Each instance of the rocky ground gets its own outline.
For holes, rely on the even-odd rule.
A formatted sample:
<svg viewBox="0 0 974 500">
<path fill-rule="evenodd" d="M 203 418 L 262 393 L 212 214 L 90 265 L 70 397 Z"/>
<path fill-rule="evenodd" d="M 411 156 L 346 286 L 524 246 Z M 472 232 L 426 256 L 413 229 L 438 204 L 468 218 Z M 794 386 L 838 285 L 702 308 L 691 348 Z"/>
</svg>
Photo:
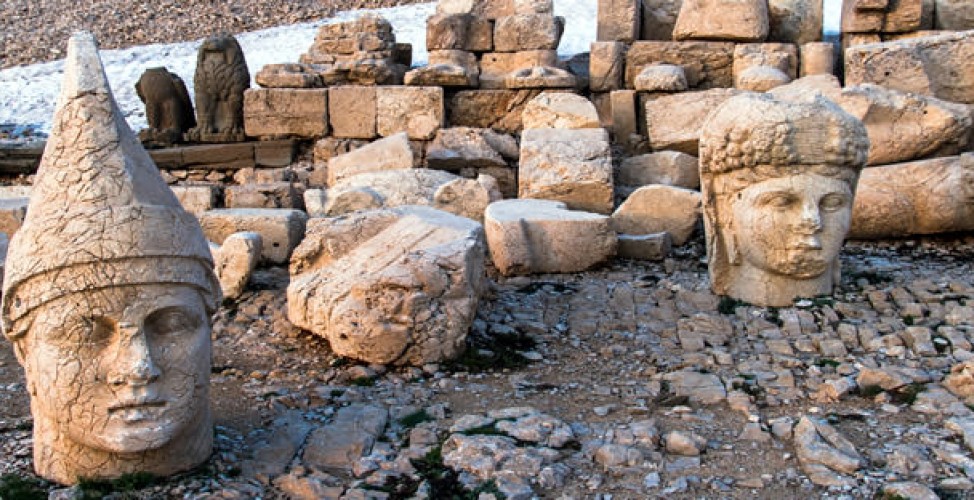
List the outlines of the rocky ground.
<svg viewBox="0 0 974 500">
<path fill-rule="evenodd" d="M 344 10 L 378 8 L 425 2 L 425 0 L 288 0 L 281 1 L 237 0 L 231 2 L 218 2 L 210 0 L 157 0 L 152 2 L 112 0 L 87 0 L 81 9 L 77 3 L 67 0 L 7 0 L 0 3 L 0 69 L 15 66 L 55 60 L 65 57 L 67 40 L 72 32 L 83 29 L 93 31 L 103 50 L 155 43 L 167 43 L 196 40 L 208 35 L 220 32 L 236 33 L 320 19 Z"/>
<path fill-rule="evenodd" d="M 215 318 L 212 393 L 217 439 L 213 459 L 194 472 L 159 482 L 144 477 L 113 485 L 85 484 L 87 492 L 121 491 L 118 498 L 503 498 L 883 498 L 974 498 L 974 377 L 959 363 L 974 357 L 974 236 L 888 243 L 848 244 L 843 254 L 843 283 L 833 296 L 803 300 L 788 308 L 762 308 L 720 299 L 709 292 L 702 243 L 699 239 L 661 263 L 617 262 L 587 273 L 494 279 L 474 325 L 468 353 L 457 362 L 413 368 L 366 367 L 335 356 L 324 342 L 291 326 L 284 316 L 285 270 L 263 269 L 241 300 L 226 305 Z M 30 474 L 31 422 L 22 374 L 6 342 L 0 346 L 0 493 L 16 485 L 26 491 L 54 491 L 65 498 L 76 492 L 38 481 Z"/>
</svg>

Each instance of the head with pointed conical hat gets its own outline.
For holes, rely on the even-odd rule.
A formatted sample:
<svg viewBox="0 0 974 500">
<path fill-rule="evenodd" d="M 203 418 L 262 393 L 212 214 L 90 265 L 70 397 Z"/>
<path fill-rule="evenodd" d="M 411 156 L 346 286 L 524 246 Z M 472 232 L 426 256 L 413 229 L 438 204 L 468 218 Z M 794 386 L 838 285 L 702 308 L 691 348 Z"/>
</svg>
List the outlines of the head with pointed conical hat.
<svg viewBox="0 0 974 500">
<path fill-rule="evenodd" d="M 197 221 L 181 206 L 118 111 L 91 34 L 83 33 L 72 36 L 52 130 L 36 179 L 24 224 L 10 242 L 3 287 L 2 318 L 4 332 L 15 343 L 15 353 L 25 369 L 34 420 L 34 463 L 38 474 L 55 481 L 72 484 L 80 477 L 111 477 L 138 471 L 166 475 L 195 466 L 208 457 L 212 442 L 208 398 L 210 355 L 210 316 L 219 302 L 220 293 L 207 243 Z"/>
</svg>

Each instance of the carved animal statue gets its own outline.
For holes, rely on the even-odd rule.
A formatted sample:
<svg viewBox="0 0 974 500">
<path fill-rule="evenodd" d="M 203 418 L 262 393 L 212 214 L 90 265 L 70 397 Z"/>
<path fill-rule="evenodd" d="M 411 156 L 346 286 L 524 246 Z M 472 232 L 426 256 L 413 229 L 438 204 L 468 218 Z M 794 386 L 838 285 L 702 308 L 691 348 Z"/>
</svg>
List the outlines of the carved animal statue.
<svg viewBox="0 0 974 500">
<path fill-rule="evenodd" d="M 149 128 L 139 132 L 140 140 L 145 144 L 170 145 L 181 140 L 183 133 L 196 125 L 192 104 L 186 86 L 180 77 L 163 67 L 146 69 L 135 86 L 137 94 L 146 107 L 146 118 Z"/>
<path fill-rule="evenodd" d="M 250 74 L 240 45 L 232 35 L 214 35 L 205 40 L 198 51 L 197 66 L 194 78 L 197 126 L 186 134 L 189 141 L 206 142 L 238 142 L 244 140 L 243 123 L 243 93 L 250 85 Z"/>
</svg>

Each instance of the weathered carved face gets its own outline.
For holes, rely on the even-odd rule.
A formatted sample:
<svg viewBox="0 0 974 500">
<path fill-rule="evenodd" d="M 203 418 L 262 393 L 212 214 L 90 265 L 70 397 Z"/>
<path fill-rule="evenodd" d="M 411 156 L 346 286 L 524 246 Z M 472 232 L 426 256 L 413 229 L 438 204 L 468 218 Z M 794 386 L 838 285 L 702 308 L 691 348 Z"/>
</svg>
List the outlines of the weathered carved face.
<svg viewBox="0 0 974 500">
<path fill-rule="evenodd" d="M 767 179 L 746 187 L 729 198 L 730 213 L 735 234 L 727 236 L 724 241 L 732 240 L 744 263 L 767 272 L 803 279 L 810 279 L 821 275 L 828 270 L 839 254 L 850 225 L 853 194 L 847 181 L 813 173 L 803 173 L 795 175 Z"/>
<path fill-rule="evenodd" d="M 205 412 L 210 364 L 210 325 L 200 294 L 195 288 L 185 285 L 153 284 L 115 287 L 68 295 L 42 306 L 33 318 L 27 335 L 18 341 L 30 388 L 35 419 L 53 421 L 58 433 L 80 445 L 110 452 L 131 453 L 155 449 L 171 441 Z"/>
</svg>

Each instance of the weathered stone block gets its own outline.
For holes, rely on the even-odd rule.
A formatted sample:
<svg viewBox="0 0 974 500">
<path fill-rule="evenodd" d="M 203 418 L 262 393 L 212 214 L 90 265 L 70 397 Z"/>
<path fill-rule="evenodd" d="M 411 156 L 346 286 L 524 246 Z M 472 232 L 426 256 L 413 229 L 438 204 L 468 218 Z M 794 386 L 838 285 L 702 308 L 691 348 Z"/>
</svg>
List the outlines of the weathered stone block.
<svg viewBox="0 0 974 500">
<path fill-rule="evenodd" d="M 598 5 L 596 41 L 616 41 L 630 43 L 640 38 L 642 8 L 640 0 L 599 0 Z"/>
<path fill-rule="evenodd" d="M 769 0 L 768 4 L 769 12 L 769 34 L 768 41 L 801 44 L 821 41 L 822 35 L 823 19 L 824 15 L 823 0 Z"/>
<path fill-rule="evenodd" d="M 623 144 L 628 143 L 630 135 L 637 133 L 638 127 L 636 108 L 636 93 L 631 90 L 617 90 L 610 93 L 610 104 L 612 119 L 612 129 L 615 142 Z"/>
<path fill-rule="evenodd" d="M 573 209 L 610 214 L 613 204 L 613 187 L 611 155 L 607 132 L 601 128 L 571 129 L 527 129 L 522 133 L 519 173 L 519 197 L 562 201 Z"/>
<path fill-rule="evenodd" d="M 466 127 L 454 127 L 439 130 L 433 142 L 429 145 L 425 159 L 428 168 L 452 171 L 458 171 L 464 168 L 474 168 L 507 167 L 507 163 L 498 151 L 491 146 L 485 136 L 488 132 L 483 129 L 478 129 Z"/>
<path fill-rule="evenodd" d="M 343 179 L 358 174 L 375 171 L 412 168 L 414 164 L 413 153 L 405 133 L 398 133 L 338 156 L 333 157 L 328 160 L 328 185 L 332 186 Z"/>
<path fill-rule="evenodd" d="M 728 88 L 733 86 L 733 62 L 734 44 L 725 42 L 711 42 L 699 41 L 679 42 L 642 41 L 633 43 L 626 54 L 625 79 L 627 88 L 634 88 L 634 79 L 646 66 L 662 63 L 683 66 L 689 87 L 693 89 Z"/>
<path fill-rule="evenodd" d="M 694 156 L 676 151 L 662 151 L 625 158 L 619 168 L 617 179 L 618 185 L 637 187 L 656 184 L 691 189 L 699 189 L 700 184 L 698 159 Z"/>
<path fill-rule="evenodd" d="M 473 17 L 468 14 L 437 14 L 426 19 L 426 47 L 428 51 L 439 50 L 465 50 L 470 25 Z"/>
<path fill-rule="evenodd" d="M 0 232 L 5 233 L 8 237 L 12 237 L 22 225 L 26 216 L 29 198 L 4 198 L 0 200 Z"/>
<path fill-rule="evenodd" d="M 678 246 L 682 245 L 689 239 L 701 218 L 702 208 L 702 198 L 699 191 L 664 185 L 650 185 L 641 187 L 631 194 L 612 215 L 612 225 L 615 232 L 633 235 L 667 232 L 671 235 L 673 244 Z"/>
<path fill-rule="evenodd" d="M 835 48 L 833 44 L 829 42 L 810 42 L 800 46 L 800 77 L 823 74 L 832 75 L 835 71 Z"/>
<path fill-rule="evenodd" d="M 260 258 L 274 264 L 286 264 L 293 250 L 300 242 L 304 236 L 307 215 L 300 210 L 282 209 L 215 209 L 204 213 L 200 218 L 200 224 L 207 239 L 221 245 L 230 234 L 241 232 L 255 232 L 261 235 L 263 242 Z"/>
<path fill-rule="evenodd" d="M 255 144 L 255 164 L 264 167 L 287 167 L 293 162 L 296 144 L 295 140 L 264 140 Z"/>
<path fill-rule="evenodd" d="M 190 186 L 170 186 L 183 208 L 194 215 L 198 218 L 205 212 L 216 207 L 220 188 L 214 185 L 192 185 Z"/>
<path fill-rule="evenodd" d="M 377 137 L 376 127 L 377 119 L 377 107 L 376 86 L 336 86 L 329 88 L 330 111 L 329 118 L 333 136 L 341 138 L 370 139 Z"/>
<path fill-rule="evenodd" d="M 261 235 L 255 232 L 242 232 L 229 235 L 220 246 L 211 245 L 211 251 L 214 261 L 214 267 L 223 295 L 224 299 L 235 299 L 243 293 L 250 278 L 259 261 L 263 244 Z"/>
<path fill-rule="evenodd" d="M 673 40 L 673 30 L 682 4 L 682 0 L 642 0 L 642 24 L 640 36 L 640 40 L 648 40 L 669 41 Z"/>
<path fill-rule="evenodd" d="M 842 0 L 841 25 L 841 29 L 842 33 L 878 33 L 882 31 L 883 23 L 885 16 L 885 8 L 871 9 L 858 9 L 858 0 Z"/>
<path fill-rule="evenodd" d="M 189 169 L 193 168 L 206 169 L 237 169 L 255 166 L 255 148 L 254 143 L 234 143 L 201 145 L 178 148 L 181 155 L 181 162 L 179 167 Z"/>
<path fill-rule="evenodd" d="M 974 32 L 961 32 L 885 43 L 851 47 L 845 51 L 845 74 L 847 87 L 865 83 L 871 83 L 902 91 L 934 96 L 943 100 L 974 104 L 974 75 L 969 62 L 974 59 Z"/>
<path fill-rule="evenodd" d="M 936 29 L 961 31 L 974 29 L 974 4 L 968 0 L 936 0 L 935 5 L 935 25 Z"/>
<path fill-rule="evenodd" d="M 225 190 L 225 207 L 230 208 L 271 208 L 304 209 L 302 191 L 292 182 L 275 182 L 273 183 L 248 184 L 229 186 Z"/>
<path fill-rule="evenodd" d="M 626 45 L 621 42 L 593 42 L 591 46 L 589 72 L 590 88 L 592 92 L 607 92 L 621 89 L 623 85 L 625 55 Z"/>
<path fill-rule="evenodd" d="M 479 82 L 479 65 L 476 55 L 471 52 L 459 50 L 435 50 L 429 52 L 428 64 L 407 72 L 404 79 L 404 84 L 412 86 L 472 87 L 477 87 Z"/>
<path fill-rule="evenodd" d="M 733 72 L 736 84 L 739 82 L 739 77 L 750 68 L 757 67 L 769 67 L 779 70 L 791 80 L 797 78 L 798 72 L 798 51 L 796 45 L 789 43 L 762 43 L 760 44 L 736 44 L 734 52 Z"/>
<path fill-rule="evenodd" d="M 557 55 L 555 50 L 532 50 L 506 53 L 502 52 L 494 52 L 483 54 L 480 60 L 480 89 L 504 89 L 507 75 L 517 70 L 539 66 L 549 66 L 556 67 L 558 63 Z"/>
<path fill-rule="evenodd" d="M 451 95 L 448 108 L 448 126 L 453 127 L 461 126 L 479 128 L 491 128 L 498 131 L 513 133 L 520 132 L 522 125 L 521 115 L 526 104 L 543 91 L 539 90 L 464 90 Z"/>
<path fill-rule="evenodd" d="M 708 115 L 726 100 L 743 92 L 735 89 L 713 89 L 705 91 L 690 92 L 660 97 L 645 103 L 646 127 L 651 146 L 655 150 L 676 150 L 692 155 L 697 155 L 699 139 L 704 122 Z"/>
<path fill-rule="evenodd" d="M 459 355 L 466 348 L 465 339 L 474 318 L 482 289 L 485 259 L 483 229 L 479 223 L 432 208 L 411 206 L 396 209 L 362 212 L 345 217 L 313 219 L 304 243 L 296 251 L 291 263 L 291 281 L 287 292 L 288 318 L 294 324 L 326 338 L 337 354 L 372 363 L 419 366 L 443 361 Z"/>
<path fill-rule="evenodd" d="M 769 30 L 768 0 L 683 0 L 673 33 L 674 40 L 708 39 L 747 42 L 762 42 L 767 38 Z"/>
<path fill-rule="evenodd" d="M 634 78 L 633 85 L 636 90 L 641 92 L 658 93 L 673 93 L 687 91 L 689 86 L 687 80 L 686 74 L 683 67 L 670 64 L 655 64 L 646 67 Z"/>
<path fill-rule="evenodd" d="M 669 254 L 672 247 L 672 239 L 669 233 L 665 232 L 640 235 L 619 234 L 618 239 L 617 256 L 619 257 L 640 260 L 661 261 Z"/>
<path fill-rule="evenodd" d="M 439 87 L 421 87 L 385 86 L 377 88 L 377 131 L 380 136 L 385 137 L 404 131 L 410 139 L 423 140 L 431 140 L 444 122 L 444 110 L 443 89 Z"/>
<path fill-rule="evenodd" d="M 556 50 L 564 30 L 564 18 L 554 16 L 550 14 L 532 14 L 530 15 L 517 15 L 503 17 L 495 20 L 493 42 L 494 50 L 498 52 L 512 52 L 534 50 Z"/>
<path fill-rule="evenodd" d="M 244 128 L 247 135 L 253 137 L 293 137 L 312 138 L 328 135 L 328 91 L 324 89 L 295 89 L 265 88 L 263 89 L 248 89 L 244 94 Z"/>
<path fill-rule="evenodd" d="M 485 231 L 492 261 L 501 273 L 505 275 L 540 273 L 565 273 L 582 271 L 610 258 L 616 251 L 616 234 L 609 226 L 609 217 L 592 213 L 568 210 L 565 204 L 557 201 L 517 199 L 500 201 L 490 204 L 485 212 Z"/>
<path fill-rule="evenodd" d="M 533 99 L 526 105 L 522 114 L 522 121 L 525 129 L 544 128 L 572 129 L 591 128 L 600 128 L 598 113 L 591 101 L 579 95 L 570 93 L 542 93 Z"/>
</svg>

